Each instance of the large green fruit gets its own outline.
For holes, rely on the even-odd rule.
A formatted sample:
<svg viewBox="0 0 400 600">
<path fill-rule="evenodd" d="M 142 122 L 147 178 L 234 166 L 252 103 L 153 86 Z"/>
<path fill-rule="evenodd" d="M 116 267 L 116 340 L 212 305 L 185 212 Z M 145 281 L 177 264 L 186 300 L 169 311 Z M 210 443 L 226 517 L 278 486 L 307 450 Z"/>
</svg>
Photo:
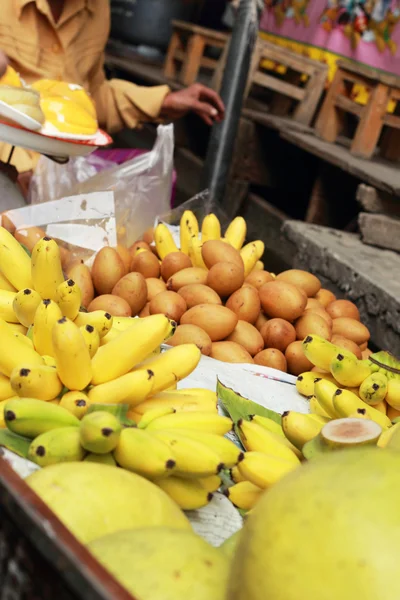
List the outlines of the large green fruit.
<svg viewBox="0 0 400 600">
<path fill-rule="evenodd" d="M 225 596 L 229 566 L 229 559 L 219 550 L 214 548 L 194 533 L 162 527 L 119 532 L 94 541 L 88 547 L 97 558 L 134 597 L 143 600 L 223 600 Z"/>
<path fill-rule="evenodd" d="M 191 529 L 188 519 L 175 503 L 158 486 L 135 474 L 112 466 L 87 462 L 71 462 L 50 466 L 35 472 L 26 479 L 27 484 L 32 488 L 81 542 L 86 543 L 103 536 L 120 530 L 156 526 L 166 526 L 179 529 Z"/>
<path fill-rule="evenodd" d="M 292 473 L 264 494 L 245 524 L 232 567 L 227 598 L 231 600 L 397 600 L 400 596 L 398 577 L 400 558 L 400 453 L 374 448 L 341 451 L 320 457 Z"/>
</svg>

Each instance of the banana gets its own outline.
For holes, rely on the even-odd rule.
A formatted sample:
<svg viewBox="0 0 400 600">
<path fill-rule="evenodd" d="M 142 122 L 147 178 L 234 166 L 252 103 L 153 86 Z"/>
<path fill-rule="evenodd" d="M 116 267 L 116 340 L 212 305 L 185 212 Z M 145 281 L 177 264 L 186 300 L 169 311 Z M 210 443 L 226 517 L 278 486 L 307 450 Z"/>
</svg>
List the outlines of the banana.
<svg viewBox="0 0 400 600">
<path fill-rule="evenodd" d="M 242 442 L 247 451 L 254 451 L 263 453 L 277 457 L 295 464 L 299 464 L 299 459 L 296 453 L 283 442 L 287 441 L 282 437 L 269 431 L 257 424 L 249 421 L 241 420 L 238 423 L 238 428 L 241 434 Z"/>
<path fill-rule="evenodd" d="M 367 361 L 361 361 L 354 357 L 344 355 L 340 350 L 337 355 L 335 355 L 331 362 L 330 367 L 331 374 L 333 375 L 340 385 L 348 387 L 359 387 L 364 380 L 371 374 L 371 369 Z"/>
<path fill-rule="evenodd" d="M 174 474 L 182 477 L 199 478 L 217 474 L 225 467 L 221 462 L 220 457 L 215 452 L 200 442 L 181 434 L 179 431 L 156 430 L 151 432 L 147 431 L 148 435 L 152 435 L 169 446 L 174 455 L 175 463 L 175 469 Z"/>
<path fill-rule="evenodd" d="M 95 355 L 100 345 L 100 337 L 97 329 L 91 325 L 86 325 L 79 328 L 84 339 L 89 352 L 91 359 Z"/>
<path fill-rule="evenodd" d="M 221 226 L 219 220 L 215 214 L 211 213 L 204 217 L 202 224 L 201 239 L 203 243 L 210 240 L 219 240 L 221 237 Z"/>
<path fill-rule="evenodd" d="M 334 418 L 338 416 L 335 409 L 333 401 L 333 396 L 338 389 L 336 385 L 327 380 L 321 379 L 316 381 L 314 387 L 314 393 L 316 398 L 318 402 L 329 417 Z"/>
<path fill-rule="evenodd" d="M 40 435 L 33 440 L 29 448 L 28 455 L 28 459 L 40 466 L 43 467 L 64 462 L 75 462 L 83 460 L 85 453 L 80 444 L 79 431 L 77 427 L 66 427 L 59 429 L 54 429 L 46 432 Z"/>
<path fill-rule="evenodd" d="M 379 372 L 369 375 L 361 384 L 359 390 L 359 394 L 361 399 L 368 404 L 372 406 L 375 406 L 381 403 L 385 398 L 387 393 L 388 387 L 388 380 L 386 376 Z M 386 415 L 386 409 L 385 412 Z"/>
<path fill-rule="evenodd" d="M 170 326 L 169 320 L 163 314 L 156 314 L 139 320 L 137 324 L 122 332 L 120 336 L 105 346 L 101 346 L 92 360 L 92 367 L 93 371 L 92 384 L 97 385 L 107 382 L 126 374 L 136 365 L 142 361 L 149 353 L 160 345 L 163 341 Z"/>
<path fill-rule="evenodd" d="M 32 288 L 31 259 L 15 238 L 4 228 L 0 226 L 0 270 L 9 282 L 18 290 L 26 288 Z"/>
<path fill-rule="evenodd" d="M 62 382 L 68 389 L 80 391 L 86 388 L 89 384 L 92 378 L 92 367 L 90 355 L 84 339 L 79 329 L 75 323 L 64 317 L 54 324 L 52 338 L 54 355 L 56 362 L 58 374 Z"/>
<path fill-rule="evenodd" d="M 33 327 L 33 341 L 36 351 L 41 355 L 54 355 L 52 334 L 54 325 L 63 317 L 62 313 L 57 303 L 49 299 L 44 299 L 39 305 L 34 316 Z"/>
<path fill-rule="evenodd" d="M 258 260 L 253 269 L 253 271 L 263 271 L 265 266 L 263 262 Z M 276 278 L 276 275 L 272 273 L 270 273 L 273 278 Z"/>
<path fill-rule="evenodd" d="M 318 435 L 325 424 L 324 422 L 319 422 L 313 418 L 311 415 L 299 413 L 294 411 L 285 411 L 282 416 L 282 425 L 284 433 L 289 441 L 300 450 L 301 450 L 305 443 Z"/>
<path fill-rule="evenodd" d="M 43 364 L 42 358 L 34 349 L 17 338 L 6 322 L 0 318 L 0 347 L 2 350 L 0 353 L 0 372 L 5 375 L 10 376 L 14 368 L 22 364 L 37 365 Z"/>
<path fill-rule="evenodd" d="M 258 415 L 250 415 L 249 420 L 263 427 L 272 432 L 284 437 L 284 433 L 281 424 L 277 423 L 270 418 Z"/>
<path fill-rule="evenodd" d="M 330 365 L 335 356 L 340 353 L 343 355 L 354 357 L 352 353 L 344 350 L 317 335 L 312 334 L 307 336 L 303 341 L 302 347 L 305 355 L 308 360 L 317 367 L 325 371 L 330 372 Z"/>
<path fill-rule="evenodd" d="M 10 378 L 2 374 L 0 374 L 0 402 L 8 399 L 16 395 L 11 385 Z"/>
<path fill-rule="evenodd" d="M 135 428 L 126 428 L 122 430 L 116 447 L 114 451 L 114 457 L 119 466 L 130 471 L 132 471 L 151 480 L 167 476 L 172 472 L 175 467 L 175 459 L 173 450 L 166 444 L 149 433 L 145 431 Z"/>
<path fill-rule="evenodd" d="M 389 406 L 393 409 L 400 411 L 400 379 L 390 379 L 388 382 L 386 398 L 385 399 Z"/>
<path fill-rule="evenodd" d="M 193 237 L 198 238 L 199 231 L 199 227 L 197 219 L 192 211 L 185 210 L 182 216 L 180 222 L 180 248 L 183 253 L 189 255 L 190 244 Z M 161 259 L 164 258 L 160 256 Z"/>
<path fill-rule="evenodd" d="M 80 420 L 85 416 L 88 410 L 90 404 L 89 399 L 87 395 L 80 391 L 71 391 L 64 394 L 61 399 L 58 405 L 67 410 L 77 418 Z"/>
<path fill-rule="evenodd" d="M 11 374 L 10 379 L 10 383 L 16 395 L 21 397 L 34 398 L 40 400 L 47 401 L 55 399 L 61 393 L 63 386 L 54 367 L 49 367 L 45 365 L 32 365 L 34 366 L 16 367 Z"/>
<path fill-rule="evenodd" d="M 240 250 L 242 247 L 246 238 L 247 231 L 247 227 L 246 222 L 244 218 L 239 216 L 234 219 L 230 224 L 225 232 L 224 236 L 228 241 L 235 249 Z"/>
<path fill-rule="evenodd" d="M 246 480 L 240 472 L 238 466 L 234 466 L 230 471 L 230 473 L 231 479 L 235 482 L 233 483 L 238 483 Z"/>
<path fill-rule="evenodd" d="M 261 452 L 252 452 L 246 452 L 244 460 L 239 463 L 238 467 L 243 476 L 249 481 L 262 489 L 267 489 L 290 472 L 297 468 L 300 464 L 285 460 L 274 455 L 268 455 Z"/>
<path fill-rule="evenodd" d="M 17 292 L 16 288 L 14 287 L 0 271 L 0 289 L 9 291 L 13 292 Z"/>
<path fill-rule="evenodd" d="M 56 368 L 56 362 L 54 358 L 54 357 L 47 355 L 43 355 L 42 357 L 43 363 L 47 366 Z M 33 344 L 32 345 L 33 347 Z"/>
<path fill-rule="evenodd" d="M 153 385 L 153 377 L 150 371 L 142 370 L 128 373 L 111 381 L 92 387 L 88 393 L 88 397 L 91 404 L 129 404 L 132 408 L 144 402 L 151 393 Z"/>
<path fill-rule="evenodd" d="M 204 478 L 200 478 L 197 480 L 207 491 L 212 493 L 218 491 L 222 484 L 222 481 L 220 477 L 216 475 L 212 475 Z"/>
<path fill-rule="evenodd" d="M 74 321 L 78 315 L 81 306 L 82 298 L 82 294 L 79 287 L 71 278 L 59 284 L 56 291 L 56 296 L 57 302 L 62 312 L 62 314 L 71 320 Z"/>
<path fill-rule="evenodd" d="M 93 326 L 98 332 L 101 339 L 105 337 L 110 331 L 113 326 L 113 317 L 109 313 L 99 310 L 88 313 L 83 312 L 79 312 L 74 322 L 78 327 L 89 325 Z"/>
<path fill-rule="evenodd" d="M 394 434 L 399 431 L 400 427 L 400 423 L 396 423 L 396 424 L 382 432 L 377 443 L 377 446 L 381 448 L 386 448 Z"/>
<path fill-rule="evenodd" d="M 106 454 L 113 451 L 117 446 L 121 430 L 121 425 L 118 419 L 111 413 L 104 411 L 96 411 L 84 416 L 81 421 L 79 431 L 81 445 L 86 451 L 98 454 Z"/>
<path fill-rule="evenodd" d="M 180 429 L 194 430 L 222 436 L 232 430 L 233 424 L 230 418 L 207 412 L 175 412 L 173 414 L 162 416 L 150 422 L 147 427 L 147 431 L 153 431 L 167 429 L 173 430 Z"/>
<path fill-rule="evenodd" d="M 117 338 L 122 332 L 122 330 L 115 328 L 117 327 L 112 327 L 112 328 L 104 337 L 100 338 L 100 346 L 102 346 L 106 345 Z"/>
<path fill-rule="evenodd" d="M 8 327 L 12 330 L 14 334 L 18 334 L 23 336 L 27 336 L 28 334 L 28 328 L 19 323 L 12 323 L 8 322 Z"/>
<path fill-rule="evenodd" d="M 247 277 L 253 269 L 257 262 L 262 256 L 264 252 L 265 246 L 262 241 L 256 241 L 248 244 L 241 249 L 240 252 L 244 265 L 245 273 L 245 277 Z"/>
<path fill-rule="evenodd" d="M 13 306 L 17 293 L 15 292 L 0 289 L 0 318 L 4 319 L 7 323 L 18 323 L 19 320 L 14 310 Z"/>
<path fill-rule="evenodd" d="M 317 416 L 329 419 L 333 418 L 324 410 L 324 409 L 318 401 L 315 395 L 312 396 L 307 399 L 309 400 L 309 404 L 310 412 L 312 416 Z"/>
<path fill-rule="evenodd" d="M 114 458 L 112 453 L 105 454 L 99 455 L 100 454 L 89 453 L 84 459 L 84 461 L 97 463 L 104 464 L 111 466 L 117 466 L 117 464 Z"/>
<path fill-rule="evenodd" d="M 175 476 L 173 476 L 154 482 L 171 498 L 175 501 L 182 510 L 195 510 L 207 505 L 213 499 L 213 494 L 204 487 L 196 480 L 183 479 Z"/>
<path fill-rule="evenodd" d="M 119 316 L 119 317 L 114 316 L 113 319 L 113 327 L 117 328 L 119 331 L 123 331 L 127 329 L 138 322 L 140 318 L 134 317 L 123 317 Z"/>
<path fill-rule="evenodd" d="M 378 411 L 364 402 L 351 392 L 347 390 L 338 389 L 333 396 L 333 402 L 336 413 L 341 418 L 349 417 L 350 415 L 355 413 L 359 409 L 364 409 L 369 419 L 374 421 L 384 429 L 384 430 L 392 426 L 390 419 L 385 415 L 379 411 Z"/>
<path fill-rule="evenodd" d="M 156 408 L 149 411 L 141 418 L 138 424 L 138 429 L 146 429 L 151 422 L 156 419 L 160 417 L 175 413 L 175 409 L 168 407 L 162 407 L 160 408 Z"/>
<path fill-rule="evenodd" d="M 175 243 L 172 235 L 167 226 L 163 223 L 159 223 L 155 229 L 154 234 L 154 239 L 158 256 L 162 261 L 168 254 L 179 251 Z"/>
<path fill-rule="evenodd" d="M 302 395 L 306 397 L 312 396 L 314 393 L 314 384 L 315 380 L 320 377 L 314 372 L 310 371 L 309 372 L 305 372 L 299 375 L 296 380 L 296 388 L 298 392 Z"/>
<path fill-rule="evenodd" d="M 263 493 L 263 490 L 249 481 L 245 480 L 237 483 L 226 490 L 225 494 L 236 507 L 243 510 L 250 510 L 254 507 L 261 497 Z"/>
<path fill-rule="evenodd" d="M 42 300 L 39 294 L 34 289 L 26 288 L 17 293 L 13 301 L 13 309 L 20 323 L 26 327 L 30 327 L 33 323 L 35 314 L 38 307 Z"/>
<path fill-rule="evenodd" d="M 61 262 L 60 250 L 56 242 L 52 239 L 48 237 L 44 237 L 36 243 L 32 251 L 32 275 L 33 287 L 39 294 L 43 300 L 48 299 L 55 301 L 58 299 L 57 288 L 64 280 Z"/>
<path fill-rule="evenodd" d="M 208 269 L 204 262 L 202 255 L 202 242 L 199 237 L 193 236 L 189 241 L 188 255 L 194 267 L 200 267 L 198 268 Z"/>
<path fill-rule="evenodd" d="M 385 415 L 387 414 L 387 408 L 388 406 L 385 400 L 382 400 L 382 401 L 375 405 L 373 405 L 374 408 Z"/>
<path fill-rule="evenodd" d="M 201 353 L 198 347 L 194 344 L 184 344 L 179 346 L 173 347 L 151 361 L 146 363 L 146 367 L 139 367 L 139 370 L 144 369 L 151 371 L 153 375 L 153 395 L 168 388 L 175 383 L 183 379 L 193 372 L 199 362 L 201 357 Z"/>
<path fill-rule="evenodd" d="M 48 431 L 64 427 L 75 427 L 79 426 L 79 420 L 66 410 L 58 406 L 39 400 L 28 398 L 12 398 L 5 403 L 4 411 L 4 415 L 6 426 L 15 433 L 30 438 L 35 438 L 39 435 Z"/>
<path fill-rule="evenodd" d="M 182 411 L 208 411 L 213 413 L 217 413 L 217 405 L 216 394 L 208 390 L 198 389 L 182 389 L 184 390 L 166 391 L 153 395 L 149 398 L 135 407 L 135 411 L 141 417 L 149 411 L 160 409 L 171 408 L 177 412 Z"/>
</svg>

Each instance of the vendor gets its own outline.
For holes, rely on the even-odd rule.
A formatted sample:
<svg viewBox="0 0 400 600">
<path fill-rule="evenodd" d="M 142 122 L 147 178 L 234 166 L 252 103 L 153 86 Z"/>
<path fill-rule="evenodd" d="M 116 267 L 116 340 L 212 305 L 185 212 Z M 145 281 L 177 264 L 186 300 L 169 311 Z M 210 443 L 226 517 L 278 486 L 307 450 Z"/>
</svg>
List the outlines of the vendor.
<svg viewBox="0 0 400 600">
<path fill-rule="evenodd" d="M 165 85 L 153 87 L 141 87 L 129 82 L 117 79 L 107 80 L 104 71 L 104 50 L 108 39 L 110 26 L 110 13 L 109 0 L 1 0 L 0 33 L 0 75 L 4 73 L 7 61 L 29 85 L 38 79 L 47 78 L 83 85 L 95 101 L 99 125 L 111 134 L 125 128 L 136 128 L 142 121 L 175 120 L 193 110 L 209 125 L 224 118 L 224 105 L 216 92 L 200 84 L 195 84 L 181 91 L 173 92 Z M 32 154 L 17 147 L 12 160 L 20 172 L 31 170 L 36 162 Z M 0 143 L 0 160 L 7 161 L 10 147 Z"/>
</svg>

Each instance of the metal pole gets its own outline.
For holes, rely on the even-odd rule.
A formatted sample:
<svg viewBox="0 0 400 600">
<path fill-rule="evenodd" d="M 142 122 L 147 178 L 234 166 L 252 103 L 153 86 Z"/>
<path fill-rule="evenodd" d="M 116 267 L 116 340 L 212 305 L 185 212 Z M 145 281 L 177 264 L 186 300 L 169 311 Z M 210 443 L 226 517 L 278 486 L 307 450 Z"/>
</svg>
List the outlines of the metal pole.
<svg viewBox="0 0 400 600">
<path fill-rule="evenodd" d="M 225 104 L 226 110 L 225 120 L 221 123 L 214 125 L 211 134 L 203 174 L 204 187 L 209 189 L 211 200 L 222 205 L 231 163 L 235 141 L 238 129 L 245 89 L 247 83 L 248 73 L 258 32 L 257 0 L 241 0 L 239 6 L 231 39 L 221 90 L 221 96 Z"/>
</svg>

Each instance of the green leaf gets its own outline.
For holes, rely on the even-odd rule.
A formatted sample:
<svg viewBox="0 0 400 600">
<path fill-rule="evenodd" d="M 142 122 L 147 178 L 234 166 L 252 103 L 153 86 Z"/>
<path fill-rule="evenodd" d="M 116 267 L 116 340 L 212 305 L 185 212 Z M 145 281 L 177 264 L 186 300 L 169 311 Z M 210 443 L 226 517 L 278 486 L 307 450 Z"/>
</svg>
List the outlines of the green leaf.
<svg viewBox="0 0 400 600">
<path fill-rule="evenodd" d="M 233 390 L 225 386 L 218 380 L 217 385 L 217 395 L 223 407 L 227 412 L 235 424 L 241 419 L 250 420 L 250 415 L 259 415 L 269 418 L 279 424 L 281 424 L 281 415 L 274 411 L 266 408 L 242 396 Z"/>
<path fill-rule="evenodd" d="M 31 440 L 25 437 L 16 434 L 12 432 L 7 429 L 0 429 L 0 447 L 4 447 L 21 457 L 26 458 L 28 457 L 28 452 L 31 442 Z"/>
</svg>

